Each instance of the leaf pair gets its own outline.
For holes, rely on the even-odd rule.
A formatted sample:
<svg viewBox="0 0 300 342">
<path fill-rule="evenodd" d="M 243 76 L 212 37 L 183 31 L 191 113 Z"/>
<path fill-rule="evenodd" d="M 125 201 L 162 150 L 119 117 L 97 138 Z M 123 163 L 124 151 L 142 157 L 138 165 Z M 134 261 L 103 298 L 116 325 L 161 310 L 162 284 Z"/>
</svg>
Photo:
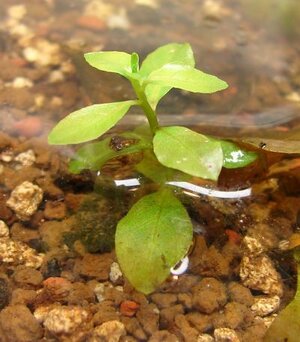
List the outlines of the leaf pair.
<svg viewBox="0 0 300 342">
<path fill-rule="evenodd" d="M 93 52 L 85 54 L 86 61 L 92 66 L 103 71 L 117 73 L 125 77 L 138 87 L 141 92 L 145 94 L 146 100 L 153 109 L 155 109 L 160 99 L 173 87 L 195 92 L 210 93 L 227 88 L 227 83 L 214 76 L 202 72 L 194 68 L 195 62 L 192 49 L 189 44 L 167 44 L 157 49 L 148 55 L 143 62 L 140 69 L 138 65 L 138 56 L 135 52 L 131 55 L 127 53 L 115 51 Z M 140 99 L 127 101 L 104 104 L 97 104 L 83 108 L 72 113 L 58 123 L 54 128 L 49 135 L 48 140 L 50 144 L 75 144 L 85 142 L 97 138 L 103 134 L 116 124 L 127 112 L 132 105 L 143 105 Z M 157 116 L 153 111 L 150 115 Z"/>
<path fill-rule="evenodd" d="M 223 166 L 227 168 L 236 168 L 245 166 L 254 161 L 257 157 L 256 153 L 242 150 L 236 145 L 230 142 L 215 139 L 202 135 L 184 127 L 175 126 L 160 128 L 155 135 L 153 141 L 153 145 L 154 151 L 160 163 L 168 167 L 173 168 L 194 176 L 208 179 L 217 180 Z"/>
<path fill-rule="evenodd" d="M 195 66 L 195 60 L 190 44 L 167 44 L 155 50 L 146 57 L 141 66 L 140 73 L 142 77 L 146 95 L 149 102 L 154 109 L 155 109 L 159 101 L 170 89 L 175 88 L 193 92 L 210 93 L 222 90 L 228 87 L 227 83 L 212 75 L 210 75 L 194 68 Z"/>
</svg>

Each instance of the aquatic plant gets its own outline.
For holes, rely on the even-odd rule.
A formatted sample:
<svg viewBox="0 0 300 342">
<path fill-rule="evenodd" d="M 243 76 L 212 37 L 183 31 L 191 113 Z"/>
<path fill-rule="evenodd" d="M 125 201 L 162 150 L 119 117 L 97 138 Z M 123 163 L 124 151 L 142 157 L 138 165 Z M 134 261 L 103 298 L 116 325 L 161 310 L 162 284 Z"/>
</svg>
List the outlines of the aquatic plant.
<svg viewBox="0 0 300 342">
<path fill-rule="evenodd" d="M 119 74 L 129 80 L 136 94 L 136 99 L 118 102 L 92 105 L 73 112 L 60 121 L 49 134 L 49 144 L 76 144 L 93 140 L 101 136 L 116 124 L 129 110 L 132 106 L 141 106 L 149 123 L 150 130 L 139 128 L 129 132 L 124 132 L 112 137 L 108 137 L 80 148 L 70 166 L 71 171 L 79 173 L 82 169 L 99 170 L 108 160 L 121 156 L 143 151 L 144 159 L 137 166 L 137 170 L 158 184 L 158 190 L 139 199 L 119 222 L 116 230 L 115 245 L 118 261 L 125 275 L 135 288 L 145 293 L 150 293 L 169 276 L 170 269 L 185 256 L 192 242 L 193 226 L 185 208 L 175 195 L 172 186 L 166 184 L 166 180 L 170 180 L 177 171 L 189 175 L 217 181 L 222 168 L 236 168 L 243 167 L 255 160 L 256 154 L 242 149 L 234 143 L 201 134 L 181 126 L 161 127 L 158 121 L 156 108 L 161 98 L 174 88 L 197 93 L 212 93 L 227 88 L 227 83 L 215 76 L 203 72 L 195 68 L 195 62 L 193 52 L 189 44 L 180 44 L 172 43 L 160 47 L 148 55 L 140 66 L 138 54 L 113 51 L 90 52 L 84 55 L 87 62 L 96 69 Z"/>
</svg>

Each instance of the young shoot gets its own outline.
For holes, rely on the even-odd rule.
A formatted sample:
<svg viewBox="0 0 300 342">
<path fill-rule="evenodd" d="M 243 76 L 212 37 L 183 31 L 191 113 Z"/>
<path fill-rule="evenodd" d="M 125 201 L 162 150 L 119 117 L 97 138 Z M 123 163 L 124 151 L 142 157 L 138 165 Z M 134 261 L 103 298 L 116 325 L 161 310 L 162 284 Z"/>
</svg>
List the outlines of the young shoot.
<svg viewBox="0 0 300 342">
<path fill-rule="evenodd" d="M 148 121 L 151 133 L 137 129 L 131 132 L 124 132 L 118 135 L 118 144 L 108 137 L 80 148 L 70 165 L 70 170 L 77 173 L 84 169 L 99 170 L 109 160 L 119 156 L 143 151 L 146 159 L 136 168 L 160 185 L 159 190 L 141 198 L 118 224 L 116 232 L 115 244 L 118 261 L 125 275 L 135 288 L 145 293 L 150 293 L 167 278 L 171 269 L 185 256 L 192 242 L 193 227 L 187 212 L 170 187 L 165 185 L 165 178 L 170 176 L 175 169 L 185 174 L 216 181 L 223 167 L 228 168 L 244 167 L 256 159 L 256 154 L 242 149 L 233 143 L 201 134 L 181 126 L 161 127 L 157 117 L 156 108 L 160 100 L 173 88 L 198 93 L 210 94 L 228 88 L 227 83 L 217 77 L 196 69 L 193 52 L 189 44 L 172 43 L 160 47 L 148 55 L 140 65 L 138 54 L 113 51 L 90 52 L 84 55 L 86 61 L 95 68 L 103 71 L 116 73 L 128 79 L 137 97 L 131 100 L 101 104 L 95 104 L 78 110 L 68 115 L 56 125 L 50 133 L 48 139 L 50 144 L 78 144 L 99 138 L 122 119 L 132 106 L 140 106 Z M 122 145 L 122 140 L 132 140 L 134 143 Z M 154 176 L 153 168 L 157 171 Z"/>
</svg>

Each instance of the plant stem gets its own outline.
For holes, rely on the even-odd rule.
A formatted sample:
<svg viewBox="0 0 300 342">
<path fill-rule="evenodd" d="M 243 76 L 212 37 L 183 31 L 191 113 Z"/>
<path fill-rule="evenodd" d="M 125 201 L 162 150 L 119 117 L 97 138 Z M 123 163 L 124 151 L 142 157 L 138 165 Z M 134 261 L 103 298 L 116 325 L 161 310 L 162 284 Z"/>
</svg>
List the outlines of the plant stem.
<svg viewBox="0 0 300 342">
<path fill-rule="evenodd" d="M 156 131 L 159 127 L 159 123 L 158 122 L 156 113 L 152 108 L 148 101 L 143 88 L 137 80 L 131 80 L 131 83 L 134 90 L 140 102 L 140 105 L 144 112 L 146 116 L 149 123 L 152 134 L 154 135 Z"/>
</svg>

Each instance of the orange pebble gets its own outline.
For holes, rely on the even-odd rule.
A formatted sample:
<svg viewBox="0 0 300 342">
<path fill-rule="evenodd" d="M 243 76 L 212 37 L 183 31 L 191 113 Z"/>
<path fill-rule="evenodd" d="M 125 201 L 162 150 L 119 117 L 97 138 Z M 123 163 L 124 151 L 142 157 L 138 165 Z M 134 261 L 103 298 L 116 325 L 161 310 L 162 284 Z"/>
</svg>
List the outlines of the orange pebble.
<svg viewBox="0 0 300 342">
<path fill-rule="evenodd" d="M 40 134 L 42 130 L 42 123 L 40 118 L 31 116 L 16 122 L 13 126 L 15 132 L 23 136 L 27 137 L 31 137 L 36 136 Z"/>
<path fill-rule="evenodd" d="M 77 21 L 77 23 L 80 27 L 97 31 L 105 29 L 105 23 L 97 17 L 95 16 L 81 16 Z"/>
<path fill-rule="evenodd" d="M 236 232 L 235 231 L 230 229 L 226 229 L 225 232 L 225 233 L 228 237 L 229 242 L 231 242 L 237 245 L 239 245 L 241 241 L 241 235 Z"/>
<path fill-rule="evenodd" d="M 29 64 L 28 63 L 25 59 L 19 57 L 15 57 L 17 58 L 14 58 L 11 60 L 12 64 L 18 67 L 23 67 Z"/>
<path fill-rule="evenodd" d="M 126 300 L 122 302 L 120 306 L 120 313 L 124 316 L 130 317 L 134 316 L 140 305 L 137 303 L 133 301 L 129 300 Z"/>
</svg>

